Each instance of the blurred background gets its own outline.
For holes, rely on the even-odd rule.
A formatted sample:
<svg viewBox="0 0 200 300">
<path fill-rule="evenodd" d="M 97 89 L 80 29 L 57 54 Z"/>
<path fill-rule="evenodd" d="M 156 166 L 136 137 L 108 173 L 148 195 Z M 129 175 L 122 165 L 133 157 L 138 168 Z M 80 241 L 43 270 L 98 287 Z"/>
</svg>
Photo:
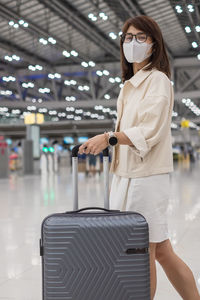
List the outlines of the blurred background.
<svg viewBox="0 0 200 300">
<path fill-rule="evenodd" d="M 200 287 L 200 260 L 199 256 L 200 204 L 199 184 L 200 172 L 200 0 L 122 0 L 0 0 L 0 225 L 0 237 L 2 246 L 0 250 L 0 299 L 33 300 L 41 300 L 41 267 L 38 244 L 42 219 L 48 214 L 72 209 L 71 151 L 74 145 L 82 143 L 92 136 L 114 129 L 116 120 L 116 101 L 123 84 L 121 80 L 119 42 L 122 26 L 128 18 L 143 14 L 151 17 L 157 21 L 162 31 L 170 61 L 175 100 L 171 126 L 173 141 L 174 172 L 171 176 L 171 197 L 168 212 L 170 222 L 170 237 L 176 251 L 192 267 L 199 289 Z M 83 156 L 79 156 L 80 206 L 103 205 L 102 170 L 102 156 Z M 158 266 L 159 277 L 157 299 L 181 299 L 168 282 L 163 272 Z"/>
</svg>

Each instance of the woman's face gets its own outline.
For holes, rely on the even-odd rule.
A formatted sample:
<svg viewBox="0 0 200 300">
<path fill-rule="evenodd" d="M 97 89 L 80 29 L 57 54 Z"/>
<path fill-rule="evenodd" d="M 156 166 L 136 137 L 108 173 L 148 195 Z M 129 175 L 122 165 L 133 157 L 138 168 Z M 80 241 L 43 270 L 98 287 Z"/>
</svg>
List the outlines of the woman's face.
<svg viewBox="0 0 200 300">
<path fill-rule="evenodd" d="M 131 25 L 128 29 L 127 31 L 124 39 L 124 43 L 129 43 L 133 40 L 135 40 L 140 44 L 144 43 L 151 44 L 152 42 L 152 38 L 146 34 L 146 33 L 141 30 L 138 29 Z M 147 55 L 151 55 L 152 53 L 152 47 L 148 50 Z M 144 61 L 148 62 L 149 61 L 149 57 L 147 60 Z"/>
</svg>

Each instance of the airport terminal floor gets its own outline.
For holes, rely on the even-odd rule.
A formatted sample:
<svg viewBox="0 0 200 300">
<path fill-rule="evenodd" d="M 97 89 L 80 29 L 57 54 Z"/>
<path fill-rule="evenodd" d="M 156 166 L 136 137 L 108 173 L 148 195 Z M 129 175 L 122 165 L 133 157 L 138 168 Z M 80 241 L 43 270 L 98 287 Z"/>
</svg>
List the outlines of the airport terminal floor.
<svg viewBox="0 0 200 300">
<path fill-rule="evenodd" d="M 1 242 L 0 253 L 0 299 L 5 300 L 41 300 L 42 281 L 41 274 L 41 260 L 39 254 L 39 242 L 41 227 L 41 223 L 44 217 L 52 213 L 72 210 L 72 176 L 70 168 L 62 167 L 57 174 L 33 175 L 20 176 L 20 174 L 14 173 L 10 175 L 9 179 L 0 179 L 1 200 L 0 205 L 0 238 Z M 200 291 L 200 271 L 199 254 L 200 242 L 199 238 L 200 224 L 200 206 L 199 183 L 200 161 L 195 161 L 197 162 L 188 169 L 179 164 L 175 164 L 175 169 L 171 176 L 171 195 L 168 210 L 170 237 L 175 250 L 180 257 L 189 265 L 193 272 Z M 79 207 L 92 206 L 103 206 L 103 200 L 102 187 L 103 175 L 96 174 L 88 176 L 83 173 L 79 173 Z M 162 269 L 157 264 L 158 276 L 158 285 L 155 300 L 177 300 L 181 298 L 172 287 L 166 277 Z"/>
</svg>

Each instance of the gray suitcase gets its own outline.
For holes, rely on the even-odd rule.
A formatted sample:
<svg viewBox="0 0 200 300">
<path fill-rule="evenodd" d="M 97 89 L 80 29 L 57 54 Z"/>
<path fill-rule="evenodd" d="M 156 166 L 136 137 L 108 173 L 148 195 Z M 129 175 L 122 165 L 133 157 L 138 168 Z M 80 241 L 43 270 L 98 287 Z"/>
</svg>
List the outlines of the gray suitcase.
<svg viewBox="0 0 200 300">
<path fill-rule="evenodd" d="M 40 247 L 40 253 L 42 260 L 43 300 L 150 300 L 150 278 L 149 255 L 149 243 L 148 224 L 143 216 L 135 212 L 128 212 L 112 211 L 107 209 L 109 204 L 108 197 L 108 149 L 104 150 L 104 183 L 105 187 L 104 200 L 105 208 L 88 208 L 77 211 L 78 201 L 78 189 L 77 185 L 78 177 L 78 172 L 77 168 L 78 162 L 77 158 L 79 146 L 76 146 L 73 150 L 72 156 L 74 201 L 74 211 L 65 213 L 59 213 L 51 215 L 45 218 L 42 224 Z"/>
</svg>

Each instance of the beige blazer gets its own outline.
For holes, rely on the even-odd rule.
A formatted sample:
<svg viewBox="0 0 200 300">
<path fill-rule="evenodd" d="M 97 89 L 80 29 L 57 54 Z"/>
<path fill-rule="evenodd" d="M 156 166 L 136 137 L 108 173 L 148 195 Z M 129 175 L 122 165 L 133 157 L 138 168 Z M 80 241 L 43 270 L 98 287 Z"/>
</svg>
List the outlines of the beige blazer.
<svg viewBox="0 0 200 300">
<path fill-rule="evenodd" d="M 113 150 L 113 156 L 111 166 L 111 172 L 123 177 L 132 178 L 148 176 L 156 174 L 168 173 L 173 171 L 172 141 L 171 138 L 171 120 L 174 102 L 173 88 L 170 79 L 163 73 L 154 68 L 150 71 L 145 71 L 141 69 L 130 79 L 126 81 L 120 92 L 117 102 L 117 113 L 118 113 L 115 131 L 121 131 L 125 133 L 132 142 L 132 146 L 124 145 L 116 145 Z"/>
</svg>

